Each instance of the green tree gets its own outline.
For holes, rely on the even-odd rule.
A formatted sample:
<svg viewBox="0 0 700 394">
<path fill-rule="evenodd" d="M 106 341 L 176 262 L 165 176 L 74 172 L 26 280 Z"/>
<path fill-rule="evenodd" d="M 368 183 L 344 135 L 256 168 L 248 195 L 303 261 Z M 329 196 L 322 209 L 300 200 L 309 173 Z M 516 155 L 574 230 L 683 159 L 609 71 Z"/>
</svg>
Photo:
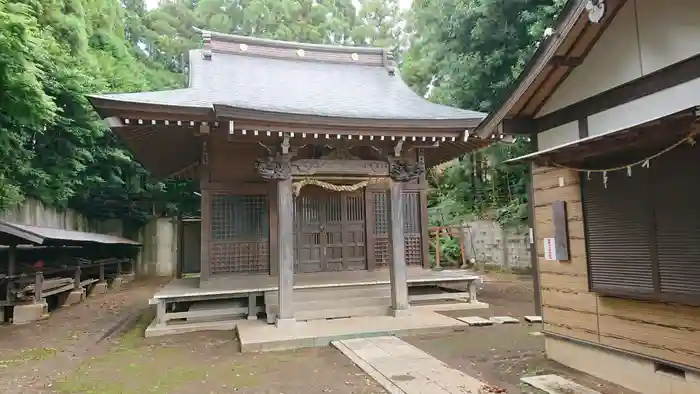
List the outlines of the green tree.
<svg viewBox="0 0 700 394">
<path fill-rule="evenodd" d="M 436 102 L 487 112 L 493 110 L 522 69 L 565 1 L 555 0 L 415 0 L 407 19 L 407 30 L 411 43 L 404 55 L 401 67 L 402 75 L 415 90 Z M 501 163 L 506 159 L 527 153 L 530 148 L 527 140 L 520 140 L 513 144 L 497 144 L 483 150 L 469 154 L 453 162 L 450 167 L 435 172 L 431 178 L 432 190 L 430 201 L 432 211 L 442 213 L 431 216 L 436 223 L 453 221 L 468 214 L 480 216 L 491 215 L 505 222 L 522 222 L 526 217 L 527 187 L 527 168 L 523 165 L 506 166 Z"/>
<path fill-rule="evenodd" d="M 193 27 L 253 36 L 321 43 L 393 43 L 384 36 L 394 29 L 366 31 L 367 36 L 357 33 L 359 25 L 370 23 L 371 19 L 367 14 L 360 15 L 351 0 L 164 0 L 155 10 L 147 11 L 143 0 L 0 0 L 0 156 L 0 209 L 4 209 L 30 196 L 57 208 L 75 208 L 94 218 L 116 217 L 142 220 L 154 213 L 195 212 L 197 208 L 196 185 L 186 181 L 156 181 L 133 159 L 112 132 L 108 131 L 87 102 L 86 95 L 101 92 L 129 92 L 159 90 L 184 86 L 188 50 L 199 45 L 200 37 Z"/>
</svg>

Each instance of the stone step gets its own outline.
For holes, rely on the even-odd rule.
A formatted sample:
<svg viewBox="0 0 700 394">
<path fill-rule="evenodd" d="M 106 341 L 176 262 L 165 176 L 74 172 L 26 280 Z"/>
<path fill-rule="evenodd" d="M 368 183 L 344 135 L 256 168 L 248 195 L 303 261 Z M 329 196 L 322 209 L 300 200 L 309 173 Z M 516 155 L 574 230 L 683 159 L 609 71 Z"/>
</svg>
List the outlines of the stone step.
<svg viewBox="0 0 700 394">
<path fill-rule="evenodd" d="M 308 310 L 296 310 L 294 316 L 297 321 L 318 320 L 357 317 L 386 316 L 389 312 L 389 305 L 371 305 L 369 306 L 361 306 Z M 268 323 L 272 323 L 275 321 L 277 313 L 277 306 L 272 306 L 268 312 Z"/>
<path fill-rule="evenodd" d="M 387 285 L 370 285 L 366 286 L 350 286 L 323 288 L 294 289 L 294 301 L 307 301 L 321 299 L 329 299 L 352 298 L 363 297 L 390 296 L 390 287 Z M 269 300 L 273 303 L 277 303 L 278 291 L 270 291 L 265 293 L 266 304 Z"/>
<path fill-rule="evenodd" d="M 307 312 L 325 311 L 333 315 L 343 315 L 343 311 L 356 308 L 363 308 L 386 309 L 391 305 L 390 299 L 386 297 L 378 297 L 376 298 L 359 298 L 339 300 L 322 301 L 299 303 L 295 303 L 294 306 L 295 314 Z M 279 309 L 277 304 L 266 306 L 266 310 L 275 313 Z M 336 310 L 339 312 L 330 312 Z"/>
<path fill-rule="evenodd" d="M 316 320 L 349 317 L 360 317 L 386 315 L 391 304 L 389 285 L 368 285 L 366 286 L 356 286 L 321 288 L 295 289 L 293 296 L 295 315 L 296 320 Z M 265 292 L 265 307 L 269 323 L 274 322 L 278 309 L 278 300 L 277 291 Z"/>
</svg>

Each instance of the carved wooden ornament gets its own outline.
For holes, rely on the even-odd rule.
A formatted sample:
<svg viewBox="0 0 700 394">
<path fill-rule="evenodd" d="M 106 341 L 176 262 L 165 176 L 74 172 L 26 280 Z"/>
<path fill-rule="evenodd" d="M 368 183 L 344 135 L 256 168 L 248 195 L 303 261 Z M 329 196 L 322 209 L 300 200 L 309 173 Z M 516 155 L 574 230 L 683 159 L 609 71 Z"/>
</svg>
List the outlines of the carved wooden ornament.
<svg viewBox="0 0 700 394">
<path fill-rule="evenodd" d="M 282 180 L 289 179 L 291 175 L 290 157 L 287 155 L 278 154 L 276 155 L 258 159 L 255 162 L 255 167 L 262 178 L 270 180 Z"/>
<path fill-rule="evenodd" d="M 585 7 L 588 13 L 589 21 L 593 23 L 599 23 L 605 14 L 606 10 L 605 1 L 603 0 L 589 0 Z"/>
<path fill-rule="evenodd" d="M 425 163 L 422 155 L 420 155 L 418 161 L 414 161 L 398 157 L 389 157 L 389 175 L 391 179 L 397 182 L 408 182 L 419 178 L 425 171 Z"/>
</svg>

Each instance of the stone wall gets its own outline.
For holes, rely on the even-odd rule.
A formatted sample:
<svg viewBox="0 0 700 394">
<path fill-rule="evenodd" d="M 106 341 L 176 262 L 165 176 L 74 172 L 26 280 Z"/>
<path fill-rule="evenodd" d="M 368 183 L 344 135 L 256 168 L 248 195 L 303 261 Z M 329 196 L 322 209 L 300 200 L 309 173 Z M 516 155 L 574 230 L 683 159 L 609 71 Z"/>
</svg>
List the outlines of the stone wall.
<svg viewBox="0 0 700 394">
<path fill-rule="evenodd" d="M 5 221 L 22 224 L 79 231 L 94 231 L 96 225 L 79 213 L 71 209 L 60 212 L 53 208 L 47 207 L 42 203 L 36 200 L 30 198 L 8 210 L 0 213 L 0 220 Z"/>
<path fill-rule="evenodd" d="M 531 246 L 527 227 L 508 227 L 504 228 L 495 221 L 487 220 L 475 220 L 465 222 L 469 228 L 465 251 L 467 258 L 474 258 L 479 266 L 496 267 L 506 270 L 510 269 L 521 271 L 527 271 L 531 266 L 531 259 L 530 254 Z"/>
<path fill-rule="evenodd" d="M 174 276 L 176 272 L 177 253 L 177 224 L 172 218 L 155 218 L 140 228 L 126 229 L 122 220 L 118 219 L 112 219 L 101 221 L 90 220 L 76 211 L 71 209 L 59 211 L 33 199 L 27 199 L 22 203 L 4 212 L 0 212 L 0 220 L 20 224 L 79 231 L 100 233 L 126 237 L 141 242 L 142 246 L 136 260 L 136 273 L 142 276 Z"/>
</svg>

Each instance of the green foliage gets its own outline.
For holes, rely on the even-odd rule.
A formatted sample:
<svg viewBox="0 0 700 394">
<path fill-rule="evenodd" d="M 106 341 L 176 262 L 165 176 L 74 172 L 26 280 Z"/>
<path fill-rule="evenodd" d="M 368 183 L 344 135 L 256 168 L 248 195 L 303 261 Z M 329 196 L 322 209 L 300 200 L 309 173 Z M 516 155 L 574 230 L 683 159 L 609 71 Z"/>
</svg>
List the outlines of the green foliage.
<svg viewBox="0 0 700 394">
<path fill-rule="evenodd" d="M 4 209 L 30 196 L 58 209 L 74 207 L 95 217 L 120 217 L 142 219 L 145 211 L 141 209 L 131 209 L 133 197 L 142 198 L 150 195 L 143 193 L 133 193 L 125 187 L 131 176 L 145 176 L 145 171 L 133 161 L 112 134 L 107 131 L 86 100 L 87 94 L 108 90 L 130 91 L 156 89 L 179 85 L 181 78 L 161 67 L 140 61 L 131 44 L 124 40 L 123 11 L 118 2 L 110 0 L 82 0 L 22 1 L 0 0 L 0 153 L 4 159 L 0 164 L 0 208 Z"/>
<path fill-rule="evenodd" d="M 304 42 L 386 46 L 402 57 L 402 75 L 419 94 L 430 93 L 431 100 L 472 109 L 490 111 L 519 72 L 563 0 L 414 0 L 410 10 L 402 14 L 396 0 L 162 0 L 159 7 L 147 11 L 143 0 L 0 0 L 0 156 L 0 211 L 30 196 L 57 208 L 75 208 L 94 218 L 119 217 L 140 221 L 155 213 L 196 213 L 198 205 L 197 187 L 189 182 L 156 182 L 129 154 L 112 132 L 108 131 L 87 102 L 86 95 L 102 92 L 135 92 L 182 87 L 186 82 L 187 50 L 199 46 L 200 38 L 194 27 L 236 34 Z M 430 211 L 433 224 L 444 224 L 466 215 L 484 215 L 490 211 L 503 221 L 522 221 L 527 187 L 524 167 L 501 165 L 504 159 L 527 152 L 528 143 L 521 141 L 513 145 L 497 145 L 459 159 L 455 165 L 431 175 Z"/>
<path fill-rule="evenodd" d="M 506 90 L 515 80 L 536 47 L 546 28 L 552 25 L 554 17 L 564 4 L 565 0 L 414 0 L 406 22 L 411 44 L 404 55 L 401 67 L 403 77 L 419 93 L 428 94 L 430 99 L 436 102 L 487 112 L 495 109 L 499 100 L 507 94 Z M 432 190 L 429 200 L 432 225 L 449 224 L 466 216 L 489 217 L 505 223 L 521 223 L 527 216 L 527 168 L 523 165 L 504 165 L 503 161 L 529 152 L 529 143 L 523 139 L 513 144 L 498 144 L 462 157 L 450 166 L 432 173 L 430 179 Z"/>
<path fill-rule="evenodd" d="M 379 0 L 363 0 L 357 8 L 351 0 L 240 0 L 181 0 L 161 1 L 161 7 L 148 11 L 143 0 L 0 0 L 0 156 L 0 211 L 30 196 L 59 209 L 74 208 L 94 218 L 116 217 L 141 221 L 153 214 L 196 213 L 198 207 L 197 186 L 189 182 L 151 180 L 147 172 L 134 160 L 113 133 L 107 130 L 87 102 L 86 95 L 102 92 L 129 92 L 159 90 L 184 86 L 188 50 L 199 46 L 200 36 L 193 27 L 260 37 L 322 43 L 398 45 L 398 8 L 396 3 Z"/>
</svg>

